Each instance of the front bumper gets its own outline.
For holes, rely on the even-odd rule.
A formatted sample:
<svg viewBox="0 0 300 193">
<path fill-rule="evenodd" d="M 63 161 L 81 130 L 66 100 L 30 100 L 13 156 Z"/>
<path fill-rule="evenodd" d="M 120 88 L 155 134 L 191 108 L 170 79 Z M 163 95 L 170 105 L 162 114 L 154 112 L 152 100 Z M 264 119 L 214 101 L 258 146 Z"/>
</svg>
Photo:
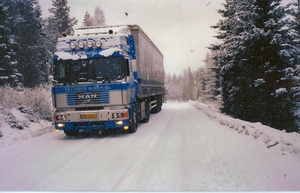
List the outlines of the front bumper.
<svg viewBox="0 0 300 193">
<path fill-rule="evenodd" d="M 75 122 L 54 122 L 55 129 L 58 130 L 95 130 L 114 129 L 124 129 L 125 127 L 130 125 L 130 121 L 128 120 L 122 120 L 118 121 L 114 120 L 115 121 L 110 120 L 108 121 L 93 121 Z"/>
<path fill-rule="evenodd" d="M 128 109 L 119 109 L 117 110 L 107 110 L 85 111 L 62 111 L 54 113 L 54 123 L 55 129 L 60 130 L 94 130 L 111 129 L 115 129 L 127 127 L 130 125 L 130 122 Z"/>
</svg>

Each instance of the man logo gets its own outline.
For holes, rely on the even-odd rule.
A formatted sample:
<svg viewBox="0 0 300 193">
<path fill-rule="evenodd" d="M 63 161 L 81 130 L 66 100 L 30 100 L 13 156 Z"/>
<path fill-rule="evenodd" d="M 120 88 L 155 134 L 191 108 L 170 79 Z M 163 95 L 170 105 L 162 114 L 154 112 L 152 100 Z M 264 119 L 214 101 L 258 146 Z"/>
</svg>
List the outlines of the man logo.
<svg viewBox="0 0 300 193">
<path fill-rule="evenodd" d="M 78 97 L 78 99 L 90 99 L 97 98 L 97 94 L 79 94 Z"/>
</svg>

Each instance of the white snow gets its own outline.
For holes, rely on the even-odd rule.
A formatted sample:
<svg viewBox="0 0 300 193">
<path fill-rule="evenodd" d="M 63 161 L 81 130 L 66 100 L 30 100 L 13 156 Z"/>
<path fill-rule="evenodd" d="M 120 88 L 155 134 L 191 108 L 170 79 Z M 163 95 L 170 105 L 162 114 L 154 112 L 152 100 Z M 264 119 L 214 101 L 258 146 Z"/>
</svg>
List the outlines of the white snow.
<svg viewBox="0 0 300 193">
<path fill-rule="evenodd" d="M 98 136 L 87 134 L 81 137 L 69 138 L 62 133 L 51 132 L 31 139 L 0 147 L 0 191 L 22 191 L 27 190 L 36 191 L 90 191 L 119 190 L 126 191 L 130 190 L 147 191 L 167 190 L 176 191 L 214 191 L 218 190 L 227 191 L 292 191 L 300 191 L 300 172 L 299 168 L 300 154 L 300 133 L 288 133 L 271 128 L 258 123 L 251 123 L 229 117 L 220 113 L 209 106 L 199 103 L 190 101 L 189 103 L 167 101 L 160 113 L 151 115 L 149 123 L 140 125 L 137 132 L 133 134 L 113 134 Z"/>
<path fill-rule="evenodd" d="M 280 88 L 275 91 L 277 97 L 278 96 L 279 96 L 285 93 L 288 93 L 286 88 Z"/>
<path fill-rule="evenodd" d="M 26 140 L 45 134 L 45 133 L 53 131 L 53 127 L 51 127 L 52 123 L 48 121 L 42 120 L 37 121 L 39 122 L 30 122 L 26 116 L 26 115 L 22 113 L 18 110 L 15 107 L 8 111 L 13 115 L 16 121 L 17 122 L 21 125 L 25 127 L 21 130 L 16 128 L 11 128 L 11 126 L 7 123 L 8 119 L 12 119 L 3 113 L 2 115 L 0 110 L 0 131 L 2 135 L 0 139 L 0 148 L 14 144 Z"/>
<path fill-rule="evenodd" d="M 252 123 L 244 121 L 239 119 L 235 119 L 229 116 L 224 115 L 211 108 L 211 107 L 203 104 L 190 101 L 190 103 L 197 108 L 203 111 L 208 116 L 213 119 L 217 121 L 222 125 L 228 126 L 230 128 L 241 134 L 247 135 L 254 138 L 254 139 L 263 143 L 268 148 L 278 149 L 283 156 L 287 153 L 296 154 L 300 157 L 300 134 L 295 132 L 291 133 L 287 133 L 284 131 L 280 131 L 270 127 L 263 125 L 260 123 Z"/>
<path fill-rule="evenodd" d="M 73 60 L 77 60 L 81 58 L 80 55 L 81 54 L 74 54 L 67 52 L 57 52 L 54 54 L 58 56 L 58 60 L 62 59 L 63 60 L 71 59 Z"/>
<path fill-rule="evenodd" d="M 108 48 L 110 49 L 106 49 L 98 53 L 101 55 L 105 57 L 111 56 L 114 52 L 120 52 L 124 51 L 118 48 Z"/>
</svg>

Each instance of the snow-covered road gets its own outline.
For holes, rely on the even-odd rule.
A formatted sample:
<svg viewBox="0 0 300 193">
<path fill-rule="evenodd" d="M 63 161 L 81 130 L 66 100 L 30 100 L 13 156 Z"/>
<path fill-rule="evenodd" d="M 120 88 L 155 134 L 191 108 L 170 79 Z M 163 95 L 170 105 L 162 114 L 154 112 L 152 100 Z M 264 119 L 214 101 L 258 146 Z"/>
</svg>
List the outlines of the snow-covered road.
<svg viewBox="0 0 300 193">
<path fill-rule="evenodd" d="M 260 141 L 246 135 L 242 135 L 210 118 L 202 112 L 188 103 L 167 102 L 160 113 L 151 115 L 149 123 L 140 125 L 137 132 L 132 134 L 87 135 L 83 137 L 73 138 L 67 138 L 63 132 L 58 133 L 53 132 L 8 146 L 0 149 L 0 191 L 7 190 L 40 190 L 44 191 L 57 190 L 92 190 L 96 191 L 103 190 L 193 190 L 201 191 L 216 190 L 300 190 L 300 158 L 292 154 L 281 155 L 276 149 L 268 148 Z"/>
</svg>

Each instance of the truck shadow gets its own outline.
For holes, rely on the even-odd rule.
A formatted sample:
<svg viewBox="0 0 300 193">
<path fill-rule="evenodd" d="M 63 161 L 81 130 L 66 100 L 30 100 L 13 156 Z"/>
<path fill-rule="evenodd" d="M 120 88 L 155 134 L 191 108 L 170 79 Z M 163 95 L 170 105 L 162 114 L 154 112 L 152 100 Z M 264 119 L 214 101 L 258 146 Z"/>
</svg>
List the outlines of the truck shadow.
<svg viewBox="0 0 300 193">
<path fill-rule="evenodd" d="M 78 135 L 74 136 L 66 136 L 62 139 L 67 140 L 77 140 L 93 138 L 99 138 L 99 139 L 103 138 L 112 137 L 116 138 L 121 137 L 125 137 L 129 134 L 122 130 L 105 130 L 100 133 L 99 131 L 80 131 Z"/>
</svg>

